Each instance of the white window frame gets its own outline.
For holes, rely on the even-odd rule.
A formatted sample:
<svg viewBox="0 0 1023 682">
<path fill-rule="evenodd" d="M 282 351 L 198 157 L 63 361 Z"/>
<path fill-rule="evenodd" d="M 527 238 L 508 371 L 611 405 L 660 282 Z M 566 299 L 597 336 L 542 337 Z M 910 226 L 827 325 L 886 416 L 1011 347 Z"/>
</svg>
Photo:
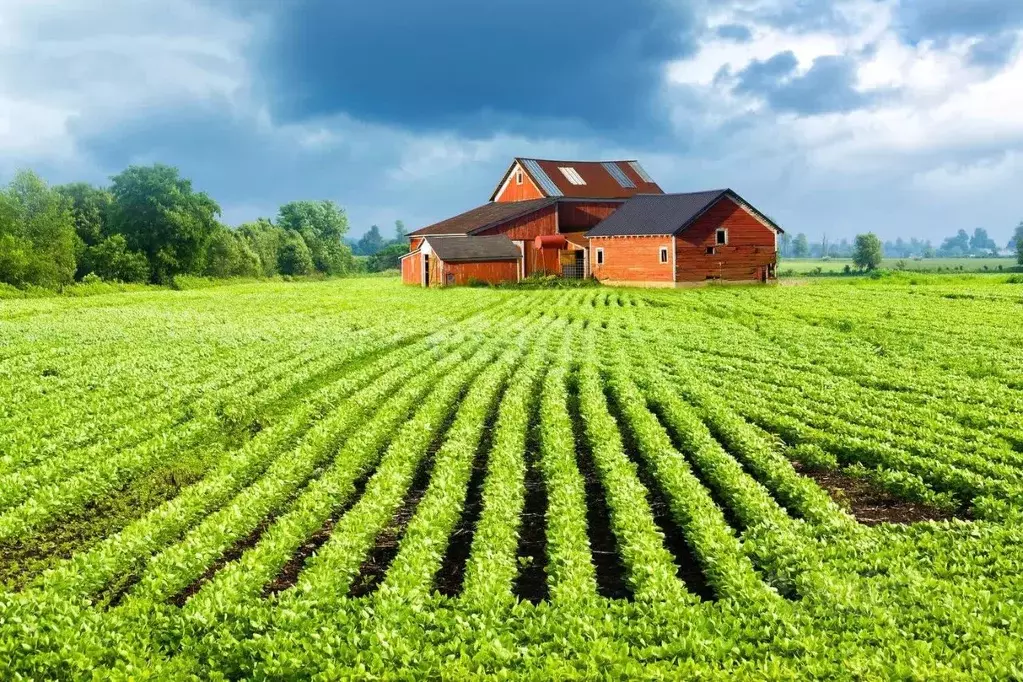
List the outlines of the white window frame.
<svg viewBox="0 0 1023 682">
<path fill-rule="evenodd" d="M 715 235 L 715 246 L 724 246 L 728 245 L 728 228 L 717 228 Z M 724 234 L 724 242 L 718 241 L 718 235 L 722 233 Z"/>
<path fill-rule="evenodd" d="M 668 256 L 668 247 L 662 246 L 659 250 L 659 262 L 666 265 L 669 261 Z"/>
<path fill-rule="evenodd" d="M 604 248 L 596 248 L 596 265 L 600 266 L 605 263 L 605 259 Z"/>
<path fill-rule="evenodd" d="M 574 167 L 559 167 L 559 170 L 568 181 L 572 184 L 578 186 L 586 185 L 585 181 L 578 173 Z"/>
<path fill-rule="evenodd" d="M 523 185 L 524 179 L 524 172 L 519 168 L 516 172 L 516 185 L 520 186 Z"/>
</svg>

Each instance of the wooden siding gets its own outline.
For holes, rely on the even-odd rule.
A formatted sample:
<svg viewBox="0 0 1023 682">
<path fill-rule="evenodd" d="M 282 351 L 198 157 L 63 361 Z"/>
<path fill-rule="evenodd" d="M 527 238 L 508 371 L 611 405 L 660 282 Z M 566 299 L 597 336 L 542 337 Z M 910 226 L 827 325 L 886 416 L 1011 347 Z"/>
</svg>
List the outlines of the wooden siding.
<svg viewBox="0 0 1023 682">
<path fill-rule="evenodd" d="M 530 240 L 526 242 L 524 246 L 525 264 L 525 273 L 527 277 L 535 273 L 539 273 L 561 275 L 561 268 L 559 255 L 560 251 L 556 249 L 536 249 L 534 242 Z"/>
<path fill-rule="evenodd" d="M 491 283 L 497 283 L 517 280 L 519 265 L 518 261 L 459 262 L 455 263 L 447 263 L 440 261 L 436 283 L 446 285 L 468 285 L 472 280 Z"/>
<path fill-rule="evenodd" d="M 404 284 L 422 286 L 422 253 L 416 253 L 401 260 L 402 280 Z"/>
<path fill-rule="evenodd" d="M 625 237 L 595 237 L 590 239 L 589 263 L 593 276 L 602 281 L 607 280 L 621 282 L 672 282 L 672 268 L 670 256 L 671 236 L 627 236 Z M 660 263 L 660 247 L 668 247 L 669 257 L 667 263 Z M 598 248 L 604 248 L 604 263 L 598 265 L 596 253 Z"/>
<path fill-rule="evenodd" d="M 558 204 L 559 220 L 559 231 L 563 232 L 569 232 L 587 230 L 593 227 L 608 217 L 621 207 L 622 202 L 571 202 L 565 201 Z"/>
<path fill-rule="evenodd" d="M 528 174 L 523 171 L 523 185 L 516 184 L 515 173 L 518 167 L 509 175 L 509 181 L 502 192 L 494 199 L 498 202 L 513 202 L 544 198 L 545 195 L 538 189 Z"/>
<path fill-rule="evenodd" d="M 546 235 L 553 235 L 557 233 L 557 222 L 556 205 L 552 205 L 545 208 L 478 233 L 478 236 L 503 234 L 513 240 L 534 240 L 537 236 Z"/>
<path fill-rule="evenodd" d="M 743 207 L 727 198 L 723 198 L 715 204 L 691 226 L 679 234 L 676 240 L 676 282 L 698 282 L 710 279 L 720 279 L 724 281 L 753 281 L 764 280 L 769 273 L 773 275 L 777 260 L 775 232 L 763 224 L 752 214 Z M 728 245 L 717 245 L 716 240 L 717 228 L 727 228 Z M 714 248 L 714 254 L 706 253 L 709 246 Z"/>
<path fill-rule="evenodd" d="M 412 252 L 418 250 L 421 246 L 424 240 L 424 237 L 414 237 L 410 239 L 410 246 L 409 250 Z"/>
</svg>

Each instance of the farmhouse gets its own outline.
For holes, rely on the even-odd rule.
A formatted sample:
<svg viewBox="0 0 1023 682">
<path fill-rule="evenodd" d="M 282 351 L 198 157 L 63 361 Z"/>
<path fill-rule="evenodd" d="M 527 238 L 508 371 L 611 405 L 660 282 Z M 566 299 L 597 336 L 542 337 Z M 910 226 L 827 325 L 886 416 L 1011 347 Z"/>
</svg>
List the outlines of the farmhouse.
<svg viewBox="0 0 1023 682">
<path fill-rule="evenodd" d="M 404 283 L 422 286 L 454 285 L 480 281 L 492 283 L 518 280 L 539 272 L 573 278 L 595 277 L 606 282 L 650 286 L 668 286 L 712 280 L 741 281 L 768 281 L 775 278 L 778 226 L 731 190 L 666 195 L 637 161 L 580 162 L 515 158 L 485 205 L 410 233 L 410 252 L 400 260 Z"/>
</svg>

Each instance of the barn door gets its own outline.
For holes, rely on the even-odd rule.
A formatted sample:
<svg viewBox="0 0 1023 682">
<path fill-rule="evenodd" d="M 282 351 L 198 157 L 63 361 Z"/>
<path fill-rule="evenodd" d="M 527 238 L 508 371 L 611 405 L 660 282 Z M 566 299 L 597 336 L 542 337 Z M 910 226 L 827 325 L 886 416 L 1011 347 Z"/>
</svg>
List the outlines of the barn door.
<svg viewBox="0 0 1023 682">
<path fill-rule="evenodd" d="M 430 259 L 428 255 L 424 254 L 423 259 L 424 286 L 429 288 L 430 284 Z"/>
</svg>

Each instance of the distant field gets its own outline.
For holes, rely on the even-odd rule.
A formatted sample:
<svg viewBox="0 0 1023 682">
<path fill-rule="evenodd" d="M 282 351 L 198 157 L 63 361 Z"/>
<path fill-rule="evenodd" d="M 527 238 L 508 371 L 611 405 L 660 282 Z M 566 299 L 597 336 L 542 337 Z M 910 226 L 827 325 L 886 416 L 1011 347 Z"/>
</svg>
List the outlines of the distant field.
<svg viewBox="0 0 1023 682">
<path fill-rule="evenodd" d="M 1010 271 L 1018 266 L 1015 258 L 1007 257 L 1003 258 L 942 258 L 915 260 L 911 259 L 886 258 L 881 265 L 885 269 L 901 269 L 917 271 L 935 271 L 998 272 L 1000 267 L 1004 271 Z M 819 268 L 822 273 L 842 273 L 846 265 L 855 270 L 852 259 L 801 259 L 781 258 L 778 269 L 781 276 L 813 274 Z"/>
<path fill-rule="evenodd" d="M 965 680 L 1020 679 L 1023 659 L 1023 324 L 1023 276 L 914 274 L 813 280 L 804 285 L 655 290 L 602 287 L 553 291 L 404 287 L 394 278 L 252 283 L 185 291 L 166 290 L 0 301 L 0 679 L 186 679 L 748 679 Z"/>
</svg>

